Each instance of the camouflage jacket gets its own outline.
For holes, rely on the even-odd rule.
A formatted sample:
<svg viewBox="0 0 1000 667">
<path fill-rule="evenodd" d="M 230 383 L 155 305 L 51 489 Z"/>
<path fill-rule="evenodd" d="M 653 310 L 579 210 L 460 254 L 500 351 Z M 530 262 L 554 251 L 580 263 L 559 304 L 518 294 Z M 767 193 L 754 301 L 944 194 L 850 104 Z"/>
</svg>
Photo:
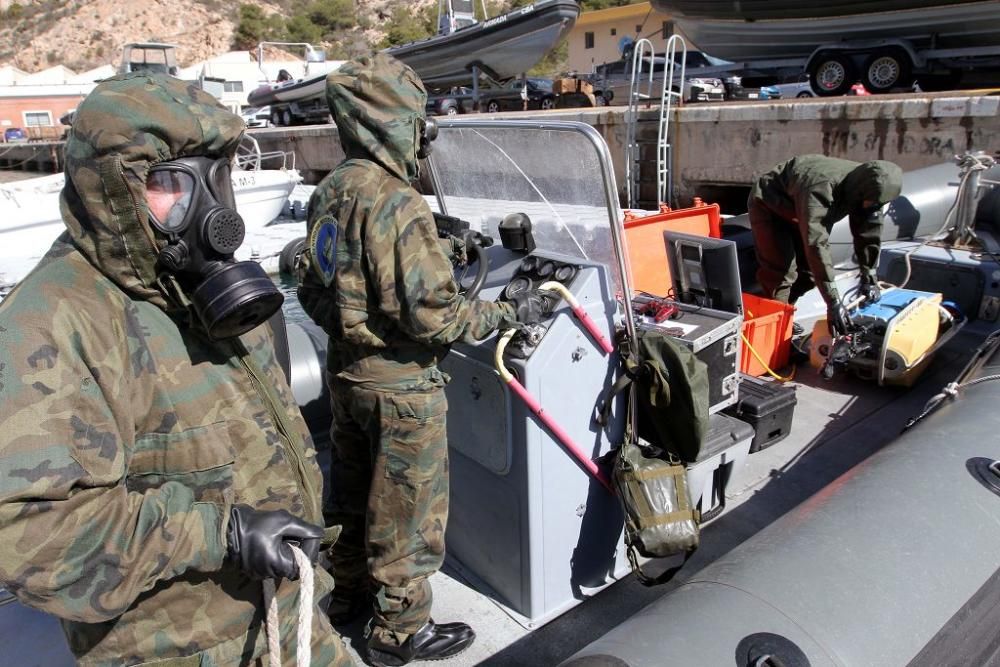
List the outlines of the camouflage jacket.
<svg viewBox="0 0 1000 667">
<path fill-rule="evenodd" d="M 225 562 L 229 507 L 237 501 L 262 509 L 286 509 L 316 524 L 322 523 L 319 498 L 322 483 L 310 437 L 275 357 L 269 327 L 261 326 L 240 338 L 214 343 L 190 325 L 182 308 L 159 289 L 154 273 L 155 239 L 146 226 L 143 174 L 149 161 L 187 151 L 226 155 L 242 132 L 242 125 L 204 94 L 176 80 L 166 83 L 134 75 L 101 84 L 80 106 L 67 149 L 67 181 L 62 208 L 68 229 L 31 274 L 0 304 L 0 581 L 25 603 L 62 618 L 70 646 L 83 664 L 119 665 L 201 654 L 207 665 L 222 658 L 249 660 L 267 650 L 261 625 L 262 587 Z M 278 589 L 283 618 L 294 618 L 299 585 L 285 581 Z M 316 597 L 332 589 L 331 577 L 317 568 Z M 155 126 L 171 115 L 187 134 Z M 178 136 L 197 136 L 201 146 L 180 146 Z"/>
<path fill-rule="evenodd" d="M 810 267 L 817 285 L 823 295 L 837 297 L 833 268 L 829 248 L 830 231 L 836 222 L 848 215 L 854 242 L 855 256 L 863 274 L 874 278 L 880 247 L 882 215 L 863 210 L 862 202 L 869 201 L 880 207 L 900 195 L 903 171 L 893 163 L 879 160 L 862 163 L 819 155 L 801 155 L 779 164 L 760 177 L 752 189 L 751 197 L 760 199 L 782 217 L 797 224 L 802 232 Z"/>
<path fill-rule="evenodd" d="M 481 339 L 514 316 L 511 305 L 467 300 L 459 294 L 452 267 L 439 242 L 431 209 L 409 183 L 417 174 L 417 148 L 423 124 L 426 92 L 413 71 L 385 54 L 347 64 L 327 78 L 327 97 L 348 159 L 321 182 L 309 202 L 308 240 L 300 265 L 299 299 L 306 311 L 330 336 L 328 368 L 336 378 L 386 389 L 429 389 L 447 381 L 436 366 L 452 342 L 462 338 Z"/>
</svg>

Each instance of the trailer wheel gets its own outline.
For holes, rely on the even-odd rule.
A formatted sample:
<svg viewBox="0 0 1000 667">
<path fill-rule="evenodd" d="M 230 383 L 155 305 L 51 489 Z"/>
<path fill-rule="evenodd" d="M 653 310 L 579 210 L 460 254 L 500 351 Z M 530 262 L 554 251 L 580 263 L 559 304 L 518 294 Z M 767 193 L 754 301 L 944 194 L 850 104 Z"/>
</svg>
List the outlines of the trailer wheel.
<svg viewBox="0 0 1000 667">
<path fill-rule="evenodd" d="M 834 96 L 847 94 L 856 79 L 856 73 L 853 63 L 847 56 L 834 53 L 827 53 L 817 57 L 809 71 L 811 87 L 819 96 Z"/>
<path fill-rule="evenodd" d="M 862 79 L 865 86 L 871 93 L 886 93 L 895 87 L 912 87 L 911 65 L 908 55 L 899 49 L 886 49 L 874 52 L 865 62 Z"/>
<path fill-rule="evenodd" d="M 292 125 L 293 123 L 292 115 L 289 109 L 286 108 L 282 113 L 282 125 L 287 127 Z"/>
<path fill-rule="evenodd" d="M 494 101 L 490 101 L 487 106 L 487 113 L 495 113 L 499 112 L 500 108 L 498 102 Z"/>
</svg>

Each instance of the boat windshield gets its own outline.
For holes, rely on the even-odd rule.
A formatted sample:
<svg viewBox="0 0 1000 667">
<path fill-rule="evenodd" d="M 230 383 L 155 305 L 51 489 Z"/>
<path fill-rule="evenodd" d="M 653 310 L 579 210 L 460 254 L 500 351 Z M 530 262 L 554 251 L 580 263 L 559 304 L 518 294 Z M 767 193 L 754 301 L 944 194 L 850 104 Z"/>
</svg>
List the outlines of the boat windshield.
<svg viewBox="0 0 1000 667">
<path fill-rule="evenodd" d="M 621 240 L 621 218 L 607 146 L 597 132 L 582 123 L 558 122 L 489 121 L 457 119 L 439 122 L 440 130 L 432 155 L 438 183 L 448 214 L 469 221 L 473 227 L 499 240 L 499 223 L 508 213 L 526 213 L 531 220 L 537 249 L 606 264 L 610 267 L 619 293 L 623 293 L 613 233 Z"/>
</svg>

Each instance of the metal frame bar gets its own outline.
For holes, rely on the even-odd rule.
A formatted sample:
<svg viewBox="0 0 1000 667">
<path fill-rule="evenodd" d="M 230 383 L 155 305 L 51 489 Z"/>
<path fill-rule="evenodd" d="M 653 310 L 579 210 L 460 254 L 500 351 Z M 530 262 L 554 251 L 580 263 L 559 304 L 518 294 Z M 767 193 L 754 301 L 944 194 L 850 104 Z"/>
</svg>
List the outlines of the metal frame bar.
<svg viewBox="0 0 1000 667">
<path fill-rule="evenodd" d="M 622 213 L 619 205 L 616 185 L 610 152 L 606 142 L 600 133 L 590 125 L 574 121 L 539 121 L 455 118 L 443 117 L 438 122 L 440 129 L 499 129 L 510 128 L 570 132 L 583 135 L 594 147 L 598 154 L 600 163 L 607 210 L 609 217 L 613 248 L 622 282 L 625 324 L 631 350 L 634 355 L 637 351 L 635 344 L 635 326 L 631 303 L 633 291 L 626 255 Z"/>
</svg>

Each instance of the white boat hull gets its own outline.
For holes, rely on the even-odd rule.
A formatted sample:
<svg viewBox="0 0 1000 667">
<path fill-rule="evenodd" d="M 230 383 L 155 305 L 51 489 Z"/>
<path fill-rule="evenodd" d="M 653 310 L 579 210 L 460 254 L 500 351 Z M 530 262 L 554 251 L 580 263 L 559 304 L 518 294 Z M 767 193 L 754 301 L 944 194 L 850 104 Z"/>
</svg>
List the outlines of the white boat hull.
<svg viewBox="0 0 1000 667">
<path fill-rule="evenodd" d="M 703 51 L 716 57 L 732 60 L 793 58 L 809 56 L 818 46 L 845 40 L 878 40 L 890 38 L 908 39 L 918 48 L 935 48 L 944 49 L 989 46 L 1000 46 L 1000 0 L 964 4 L 820 18 L 746 21 L 738 20 L 693 19 L 678 16 L 675 20 L 683 33 Z"/>
</svg>

